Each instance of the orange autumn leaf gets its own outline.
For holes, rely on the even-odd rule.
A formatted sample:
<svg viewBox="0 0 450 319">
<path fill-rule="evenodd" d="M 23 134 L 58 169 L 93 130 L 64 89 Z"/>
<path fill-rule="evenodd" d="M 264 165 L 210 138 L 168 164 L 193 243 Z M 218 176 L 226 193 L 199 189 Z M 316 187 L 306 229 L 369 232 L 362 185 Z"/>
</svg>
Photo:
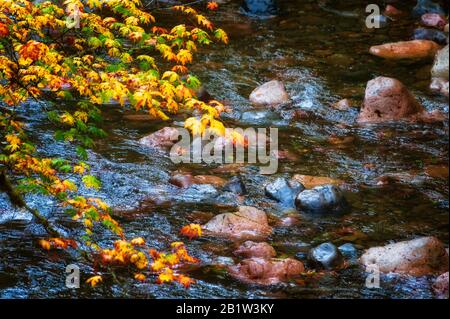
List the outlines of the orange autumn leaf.
<svg viewBox="0 0 450 319">
<path fill-rule="evenodd" d="M 218 9 L 219 6 L 217 2 L 211 1 L 212 2 L 208 2 L 207 5 L 207 9 L 214 11 Z"/>
<path fill-rule="evenodd" d="M 191 284 L 195 283 L 195 280 L 194 280 L 187 276 L 183 275 L 180 275 L 176 276 L 175 280 L 184 286 L 185 288 L 189 288 Z"/>
<path fill-rule="evenodd" d="M 183 228 L 179 231 L 182 235 L 187 237 L 192 240 L 192 239 L 201 237 L 202 233 L 201 226 L 198 224 L 192 224 L 181 227 Z"/>
<path fill-rule="evenodd" d="M 145 275 L 141 273 L 138 273 L 134 275 L 134 278 L 137 280 L 142 282 L 146 280 L 146 276 Z"/>
<path fill-rule="evenodd" d="M 49 241 L 42 239 L 40 240 L 39 241 L 39 245 L 45 250 L 50 250 L 51 248 L 51 243 Z"/>
<path fill-rule="evenodd" d="M 95 275 L 97 276 L 93 276 L 88 279 L 87 279 L 86 283 L 91 285 L 91 287 L 94 287 L 99 283 L 103 281 L 102 277 L 99 275 Z"/>
<path fill-rule="evenodd" d="M 19 53 L 23 59 L 31 59 L 32 61 L 36 61 L 42 58 L 42 57 L 45 53 L 48 47 L 44 44 L 33 40 L 30 40 L 29 42 L 20 48 Z"/>
<path fill-rule="evenodd" d="M 6 24 L 0 22 L 0 38 L 5 37 L 9 35 L 9 30 L 7 26 L 8 25 L 4 25 Z"/>
</svg>

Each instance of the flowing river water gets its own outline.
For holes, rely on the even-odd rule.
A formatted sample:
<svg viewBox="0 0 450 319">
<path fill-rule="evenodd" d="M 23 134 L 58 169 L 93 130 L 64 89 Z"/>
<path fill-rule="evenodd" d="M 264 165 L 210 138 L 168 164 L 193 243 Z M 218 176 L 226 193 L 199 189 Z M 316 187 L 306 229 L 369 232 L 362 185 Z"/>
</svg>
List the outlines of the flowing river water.
<svg viewBox="0 0 450 319">
<path fill-rule="evenodd" d="M 233 110 L 226 118 L 228 126 L 279 127 L 280 148 L 294 154 L 290 160 L 281 160 L 277 176 L 300 174 L 331 177 L 346 181 L 345 194 L 352 208 L 340 217 L 308 216 L 286 210 L 264 196 L 264 184 L 274 176 L 262 176 L 255 165 L 244 165 L 240 174 L 249 192 L 244 199 L 203 184 L 182 190 L 168 183 L 173 170 L 181 170 L 197 174 L 212 174 L 210 165 L 174 165 L 166 154 L 151 152 L 138 144 L 138 139 L 168 124 L 127 116 L 131 113 L 115 107 L 106 109 L 104 128 L 110 135 L 88 154 L 94 175 L 101 177 L 104 186 L 99 192 L 81 188 L 83 194 L 103 198 L 114 207 L 119 220 L 130 236 L 141 236 L 158 249 L 166 249 L 170 241 L 179 240 L 179 228 L 191 222 L 203 223 L 219 212 L 232 211 L 239 205 L 255 206 L 265 210 L 274 224 L 278 217 L 295 214 L 301 223 L 288 227 L 276 227 L 268 242 L 274 246 L 279 257 L 293 257 L 304 261 L 310 248 L 327 240 L 336 244 L 353 243 L 360 255 L 365 248 L 432 234 L 448 245 L 448 123 L 420 124 L 405 123 L 363 126 L 354 123 L 367 81 L 379 75 L 394 77 L 405 83 L 429 111 L 437 109 L 448 114 L 448 99 L 430 93 L 428 89 L 431 61 L 391 62 L 368 55 L 370 45 L 409 39 L 416 23 L 405 17 L 381 29 L 369 30 L 364 26 L 366 1 L 330 1 L 331 10 L 323 10 L 313 0 L 281 1 L 280 16 L 271 19 L 257 20 L 241 15 L 237 3 L 225 3 L 211 19 L 230 34 L 230 44 L 201 50 L 198 62 L 192 70 L 202 81 L 211 95 L 231 106 Z M 0 193 L 0 298 L 82 297 L 192 298 L 433 298 L 431 277 L 414 278 L 391 275 L 382 276 L 380 289 L 365 288 L 366 274 L 357 264 L 341 271 L 267 287 L 244 284 L 230 277 L 220 264 L 233 262 L 234 243 L 210 237 L 187 242 L 189 250 L 203 262 L 185 271 L 198 282 L 189 289 L 174 285 L 157 285 L 151 280 L 143 283 L 135 282 L 128 273 L 120 275 L 121 285 L 108 281 L 94 289 L 82 285 L 81 289 L 71 290 L 65 287 L 65 267 L 71 263 L 79 264 L 84 281 L 93 271 L 91 265 L 82 263 L 68 252 L 42 252 L 36 245 L 36 239 L 45 234 L 33 223 L 30 216 L 11 207 L 4 195 Z M 284 82 L 292 99 L 292 109 L 301 109 L 308 115 L 293 121 L 275 112 L 251 106 L 247 97 L 256 86 L 274 78 Z M 39 151 L 48 156 L 76 157 L 54 139 L 42 105 L 30 102 L 23 113 L 35 135 Z M 32 195 L 27 198 L 31 205 L 38 208 L 64 231 L 74 225 L 50 199 Z M 355 107 L 344 112 L 330 106 L 343 97 L 354 101 Z M 380 176 L 393 176 L 397 181 L 382 186 L 378 183 Z M 235 173 L 221 172 L 215 174 L 229 180 Z M 101 241 L 111 243 L 113 239 L 106 235 Z M 350 235 L 342 231 L 351 228 Z M 411 7 L 399 7 L 406 11 Z"/>
</svg>

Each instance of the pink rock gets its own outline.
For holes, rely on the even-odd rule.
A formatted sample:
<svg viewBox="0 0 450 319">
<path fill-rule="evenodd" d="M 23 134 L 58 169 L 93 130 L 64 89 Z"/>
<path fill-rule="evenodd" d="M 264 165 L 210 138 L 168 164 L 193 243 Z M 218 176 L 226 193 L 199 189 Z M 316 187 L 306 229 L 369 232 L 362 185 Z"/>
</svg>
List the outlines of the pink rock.
<svg viewBox="0 0 450 319">
<path fill-rule="evenodd" d="M 427 40 L 413 40 L 411 41 L 404 41 L 392 43 L 388 43 L 371 47 L 369 52 L 373 55 L 384 58 L 389 59 L 414 59 L 427 58 L 434 57 L 436 53 L 440 48 L 438 44 L 433 41 Z"/>
<path fill-rule="evenodd" d="M 147 147 L 167 149 L 173 146 L 177 142 L 179 134 L 177 128 L 171 127 L 166 127 L 149 135 L 140 139 L 139 143 Z"/>
<path fill-rule="evenodd" d="M 447 23 L 446 18 L 436 13 L 428 13 L 421 16 L 421 24 L 425 26 L 432 27 L 436 27 L 440 29 L 443 29 Z"/>
<path fill-rule="evenodd" d="M 225 213 L 217 215 L 201 228 L 213 235 L 234 239 L 243 240 L 258 240 L 266 238 L 272 233 L 272 228 L 268 225 L 266 213 L 253 207 L 245 206 L 241 206 L 238 212 L 232 213 Z"/>
<path fill-rule="evenodd" d="M 401 82 L 395 79 L 386 77 L 378 77 L 368 82 L 366 89 L 364 103 L 357 120 L 361 123 L 370 122 L 379 122 L 404 119 L 416 114 L 424 112 L 424 108 L 421 105 Z"/>
<path fill-rule="evenodd" d="M 262 106 L 265 105 L 274 106 L 279 104 L 286 103 L 290 101 L 290 97 L 286 91 L 283 83 L 276 80 L 271 81 L 263 84 L 252 91 L 249 98 L 253 104 Z"/>
<path fill-rule="evenodd" d="M 260 258 L 269 259 L 276 256 L 276 252 L 272 246 L 265 242 L 258 243 L 250 241 L 247 241 L 240 245 L 238 249 L 234 251 L 234 255 L 242 257 L 247 258 L 259 257 Z"/>
<path fill-rule="evenodd" d="M 368 268 L 372 268 L 375 266 L 383 273 L 398 273 L 419 276 L 435 274 L 441 274 L 448 271 L 449 263 L 448 255 L 443 244 L 436 237 L 422 237 L 409 241 L 405 241 L 392 244 L 382 247 L 374 247 L 367 250 L 360 258 L 361 263 Z"/>
<path fill-rule="evenodd" d="M 434 291 L 440 299 L 448 299 L 449 297 L 449 272 L 446 272 L 438 277 L 435 281 L 433 285 L 433 289 Z"/>
<path fill-rule="evenodd" d="M 294 276 L 301 275 L 304 271 L 304 266 L 301 262 L 291 258 L 280 260 L 275 259 L 269 260 L 261 258 L 251 258 L 243 260 L 240 264 L 234 266 L 230 266 L 229 269 L 230 274 L 237 279 L 250 284 L 270 285 L 279 283 L 285 281 Z"/>
</svg>

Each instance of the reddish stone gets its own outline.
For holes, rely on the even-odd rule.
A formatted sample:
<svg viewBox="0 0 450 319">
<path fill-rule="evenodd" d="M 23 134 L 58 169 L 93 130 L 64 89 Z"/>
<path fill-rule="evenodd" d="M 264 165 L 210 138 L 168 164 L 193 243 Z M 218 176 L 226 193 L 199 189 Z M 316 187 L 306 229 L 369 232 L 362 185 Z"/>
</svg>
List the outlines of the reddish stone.
<svg viewBox="0 0 450 319">
<path fill-rule="evenodd" d="M 285 281 L 294 276 L 297 276 L 301 274 L 305 271 L 303 263 L 297 260 L 291 258 L 280 260 L 273 259 L 269 260 L 261 258 L 252 258 L 243 260 L 240 264 L 234 266 L 230 266 L 229 269 L 230 274 L 237 279 L 250 284 L 270 285 L 279 283 Z"/>
<path fill-rule="evenodd" d="M 366 89 L 364 103 L 362 108 L 358 117 L 358 122 L 379 122 L 404 119 L 416 114 L 423 113 L 424 109 L 421 105 L 401 82 L 392 78 L 382 77 L 378 77 L 368 82 Z"/>
<path fill-rule="evenodd" d="M 414 59 L 427 58 L 434 57 L 437 52 L 440 48 L 438 44 L 433 41 L 427 40 L 413 40 L 411 41 L 404 41 L 393 43 L 388 43 L 371 47 L 369 52 L 374 55 L 380 57 L 388 59 Z"/>
<path fill-rule="evenodd" d="M 240 257 L 249 258 L 257 257 L 260 258 L 269 259 L 276 256 L 276 253 L 273 247 L 267 243 L 263 242 L 258 243 L 250 241 L 246 241 L 236 250 L 234 252 L 235 255 Z"/>
</svg>

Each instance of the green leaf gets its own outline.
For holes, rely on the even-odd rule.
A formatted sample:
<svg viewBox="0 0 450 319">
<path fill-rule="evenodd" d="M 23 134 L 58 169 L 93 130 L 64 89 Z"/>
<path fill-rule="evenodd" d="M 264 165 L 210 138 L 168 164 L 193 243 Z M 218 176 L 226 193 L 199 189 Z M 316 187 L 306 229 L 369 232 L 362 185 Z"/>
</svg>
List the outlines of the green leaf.
<svg viewBox="0 0 450 319">
<path fill-rule="evenodd" d="M 81 146 L 77 146 L 76 148 L 76 152 L 79 157 L 84 160 L 87 160 L 88 158 L 88 154 L 86 150 L 86 149 Z"/>
<path fill-rule="evenodd" d="M 101 185 L 101 182 L 95 177 L 91 175 L 85 175 L 87 176 L 83 176 L 82 180 L 85 186 L 88 188 L 100 189 Z"/>
</svg>

